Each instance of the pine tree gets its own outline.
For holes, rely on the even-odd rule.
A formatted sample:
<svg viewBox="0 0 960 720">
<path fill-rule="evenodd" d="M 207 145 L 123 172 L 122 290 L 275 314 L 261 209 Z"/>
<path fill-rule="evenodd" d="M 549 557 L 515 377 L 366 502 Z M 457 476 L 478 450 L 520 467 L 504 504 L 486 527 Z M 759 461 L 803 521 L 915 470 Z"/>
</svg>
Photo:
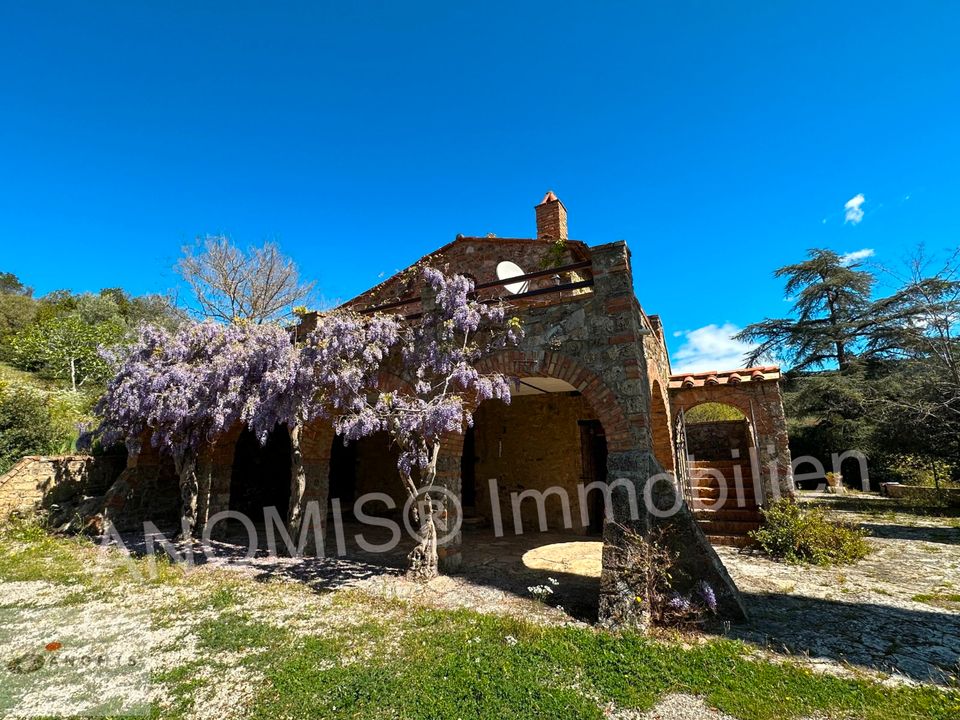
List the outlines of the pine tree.
<svg viewBox="0 0 960 720">
<path fill-rule="evenodd" d="M 865 334 L 873 323 L 871 293 L 875 279 L 872 273 L 862 269 L 862 262 L 847 262 L 835 252 L 824 249 L 811 249 L 805 261 L 779 268 L 775 273 L 776 278 L 786 278 L 785 294 L 794 300 L 791 317 L 765 320 L 747 326 L 735 339 L 760 344 L 746 357 L 749 364 L 755 364 L 763 358 L 774 358 L 788 362 L 793 370 L 810 370 L 833 367 L 845 370 L 865 345 Z"/>
</svg>

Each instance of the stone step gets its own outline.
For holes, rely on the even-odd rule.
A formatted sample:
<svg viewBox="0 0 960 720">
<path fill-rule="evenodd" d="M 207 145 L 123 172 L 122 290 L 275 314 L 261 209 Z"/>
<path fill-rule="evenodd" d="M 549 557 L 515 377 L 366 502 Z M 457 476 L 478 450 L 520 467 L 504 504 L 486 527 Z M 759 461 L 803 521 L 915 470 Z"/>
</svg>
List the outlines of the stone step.
<svg viewBox="0 0 960 720">
<path fill-rule="evenodd" d="M 753 542 L 750 538 L 744 535 L 706 535 L 707 539 L 712 545 L 719 546 L 723 546 L 743 548 L 748 546 Z"/>
<path fill-rule="evenodd" d="M 723 487 L 727 488 L 728 494 L 736 493 L 738 484 L 733 478 L 726 478 L 722 479 L 705 477 L 703 478 L 690 478 L 690 484 L 691 488 L 716 489 Z M 745 479 L 739 485 L 745 494 L 752 493 L 757 494 L 760 489 L 756 487 L 752 480 Z"/>
<path fill-rule="evenodd" d="M 737 513 L 736 519 L 751 520 L 762 520 L 762 515 L 758 506 L 754 505 L 747 505 L 741 506 L 734 503 L 718 507 L 707 504 L 699 505 L 695 503 L 690 505 L 691 512 L 699 519 L 709 519 L 714 516 L 714 519 L 720 519 L 720 513 L 726 519 L 734 519 L 734 516 L 727 516 L 726 513 Z"/>
<path fill-rule="evenodd" d="M 716 497 L 706 497 L 694 495 L 687 501 L 690 506 L 709 510 L 722 508 L 743 509 L 758 511 L 760 504 L 753 498 L 749 497 L 745 497 L 741 499 L 731 495 L 726 497 L 722 502 Z"/>
<path fill-rule="evenodd" d="M 710 471 L 717 471 L 727 475 L 733 475 L 736 469 L 743 475 L 752 475 L 754 469 L 748 464 L 712 464 L 699 465 L 687 468 L 690 475 L 697 474 L 706 473 Z"/>
<path fill-rule="evenodd" d="M 747 467 L 745 468 L 741 467 L 738 471 L 733 468 L 692 468 L 688 469 L 688 476 L 692 478 L 695 477 L 716 477 L 718 472 L 723 478 L 736 478 L 739 471 L 739 477 L 753 477 L 751 469 Z"/>
<path fill-rule="evenodd" d="M 696 460 L 692 462 L 688 462 L 688 468 L 692 469 L 699 468 L 719 468 L 717 469 L 731 468 L 739 464 L 747 473 L 751 468 L 751 463 L 748 457 L 739 459 L 719 460 Z"/>
<path fill-rule="evenodd" d="M 693 497 L 705 500 L 714 500 L 720 497 L 721 493 L 721 488 L 717 487 L 701 486 L 692 486 L 691 488 Z M 755 502 L 757 496 L 752 487 L 743 487 L 742 496 L 745 502 Z M 739 496 L 735 487 L 727 487 L 725 496 L 727 500 L 737 500 Z"/>
<path fill-rule="evenodd" d="M 759 520 L 753 521 L 698 520 L 698 524 L 706 535 L 741 535 L 745 536 L 748 532 L 759 529 L 761 524 Z"/>
<path fill-rule="evenodd" d="M 757 507 L 751 508 L 724 507 L 720 509 L 712 510 L 701 508 L 694 508 L 693 513 L 698 522 L 703 521 L 744 522 L 759 523 L 762 519 Z"/>
</svg>

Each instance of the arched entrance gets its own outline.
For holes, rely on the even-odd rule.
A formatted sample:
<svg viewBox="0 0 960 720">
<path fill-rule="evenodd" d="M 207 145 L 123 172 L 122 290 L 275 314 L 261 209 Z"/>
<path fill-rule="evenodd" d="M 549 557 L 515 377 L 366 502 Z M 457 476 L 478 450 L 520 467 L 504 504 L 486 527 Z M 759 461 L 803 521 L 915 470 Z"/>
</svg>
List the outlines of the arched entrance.
<svg viewBox="0 0 960 720">
<path fill-rule="evenodd" d="M 725 461 L 741 458 L 748 458 L 754 435 L 749 420 L 741 410 L 731 405 L 717 402 L 705 402 L 684 410 L 687 438 L 686 446 L 688 454 L 698 460 Z"/>
<path fill-rule="evenodd" d="M 720 402 L 703 402 L 681 410 L 683 421 L 679 426 L 683 429 L 693 513 L 701 528 L 713 544 L 740 546 L 749 544 L 749 533 L 759 528 L 761 519 L 759 508 L 762 489 L 756 480 L 754 434 L 750 421 L 738 407 Z"/>
<path fill-rule="evenodd" d="M 291 447 L 288 428 L 284 425 L 275 427 L 262 446 L 254 433 L 246 428 L 241 432 L 235 447 L 231 475 L 229 509 L 245 514 L 255 522 L 263 522 L 264 508 L 275 507 L 284 519 L 288 512 L 290 501 L 291 471 Z"/>
<path fill-rule="evenodd" d="M 555 378 L 524 377 L 515 380 L 509 405 L 498 400 L 484 401 L 473 413 L 474 424 L 465 438 L 461 465 L 462 493 L 468 523 L 491 527 L 506 534 L 550 531 L 580 535 L 601 533 L 603 525 L 603 493 L 596 490 L 584 492 L 584 488 L 597 481 L 606 482 L 607 444 L 604 427 L 585 397 L 568 383 Z"/>
</svg>

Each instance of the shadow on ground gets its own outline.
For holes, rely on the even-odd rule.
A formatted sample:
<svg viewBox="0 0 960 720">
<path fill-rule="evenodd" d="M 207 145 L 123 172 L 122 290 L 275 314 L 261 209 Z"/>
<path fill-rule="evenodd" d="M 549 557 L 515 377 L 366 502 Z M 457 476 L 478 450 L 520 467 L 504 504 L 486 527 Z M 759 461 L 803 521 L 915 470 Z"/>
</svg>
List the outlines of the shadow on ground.
<svg viewBox="0 0 960 720">
<path fill-rule="evenodd" d="M 860 526 L 868 531 L 872 537 L 897 540 L 915 540 L 946 544 L 960 544 L 960 528 L 931 527 L 927 526 L 912 526 L 882 523 L 864 522 Z"/>
<path fill-rule="evenodd" d="M 282 579 L 299 582 L 322 594 L 356 586 L 387 593 L 394 597 L 422 600 L 433 606 L 534 616 L 542 606 L 532 602 L 532 587 L 549 587 L 546 604 L 582 622 L 596 622 L 599 593 L 599 539 L 560 533 L 536 533 L 498 538 L 489 530 L 465 530 L 463 537 L 463 566 L 459 572 L 422 585 L 403 579 L 404 561 L 412 543 L 402 543 L 389 553 L 370 553 L 359 548 L 353 527 L 347 529 L 343 556 L 318 558 L 268 557 L 261 549 L 254 558 L 247 558 L 247 536 L 229 536 L 196 554 L 196 562 L 246 568 L 260 582 Z M 846 663 L 919 681 L 947 684 L 958 681 L 960 657 L 960 614 L 904 607 L 906 600 L 880 604 L 763 591 L 752 587 L 743 593 L 751 621 L 731 627 L 726 635 L 768 648 L 774 652 L 805 656 L 829 664 Z M 896 540 L 923 540 L 957 545 L 957 529 L 878 524 L 867 524 L 874 537 Z M 126 547 L 142 554 L 146 549 L 142 538 L 132 538 Z M 364 529 L 366 541 L 376 544 L 384 539 Z M 339 548 L 327 547 L 328 553 L 336 553 Z"/>
<path fill-rule="evenodd" d="M 779 594 L 743 593 L 752 619 L 749 623 L 731 628 L 729 636 L 755 643 L 776 652 L 784 652 L 869 668 L 883 672 L 894 673 L 919 681 L 947 684 L 960 680 L 957 675 L 960 661 L 960 615 L 944 612 L 930 612 L 864 603 L 847 603 L 817 598 Z"/>
</svg>

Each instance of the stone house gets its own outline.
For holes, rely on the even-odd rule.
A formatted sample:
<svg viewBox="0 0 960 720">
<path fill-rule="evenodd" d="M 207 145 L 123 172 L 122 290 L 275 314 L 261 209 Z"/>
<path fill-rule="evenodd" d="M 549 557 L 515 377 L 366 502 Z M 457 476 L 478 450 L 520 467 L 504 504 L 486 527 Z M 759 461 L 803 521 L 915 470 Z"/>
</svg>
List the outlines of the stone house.
<svg viewBox="0 0 960 720">
<path fill-rule="evenodd" d="M 535 208 L 535 238 L 459 237 L 417 262 L 473 277 L 480 299 L 504 299 L 523 323 L 526 336 L 519 346 L 486 360 L 483 369 L 501 371 L 515 380 L 511 404 L 490 400 L 475 408 L 473 429 L 444 440 L 437 480 L 462 499 L 468 525 L 499 519 L 523 532 L 547 528 L 579 535 L 604 533 L 601 617 L 616 622 L 634 613 L 635 593 L 624 582 L 624 528 L 646 529 L 656 522 L 665 527 L 686 573 L 717 586 L 727 616 L 742 615 L 736 591 L 710 543 L 740 544 L 759 521 L 758 506 L 793 490 L 778 368 L 764 367 L 672 375 L 660 317 L 646 313 L 635 295 L 630 249 L 621 241 L 593 246 L 568 238 L 566 208 L 551 191 Z M 200 521 L 224 510 L 249 511 L 289 503 L 289 443 L 285 429 L 277 429 L 262 448 L 248 431 L 238 429 L 219 439 L 203 459 L 211 483 L 200 499 Z M 308 478 L 307 497 L 325 508 L 334 497 L 343 505 L 368 492 L 388 493 L 400 507 L 405 499 L 387 438 L 374 436 L 345 447 L 328 424 L 319 423 L 306 429 L 302 446 Z M 176 517 L 176 480 L 170 463 L 147 446 L 128 466 L 106 496 L 106 517 L 119 525 Z M 394 312 L 414 317 L 422 309 L 417 274 L 407 269 L 349 301 L 345 306 L 364 313 Z M 625 485 L 660 508 L 678 508 L 669 518 L 632 517 Z M 604 523 L 603 492 L 580 493 L 585 485 L 615 481 L 622 485 L 612 494 L 614 523 Z M 442 565 L 454 569 L 460 564 L 463 532 L 441 547 Z M 730 408 L 737 417 L 695 422 L 696 409 L 711 403 Z M 306 316 L 299 331 L 309 331 L 312 317 Z"/>
</svg>

